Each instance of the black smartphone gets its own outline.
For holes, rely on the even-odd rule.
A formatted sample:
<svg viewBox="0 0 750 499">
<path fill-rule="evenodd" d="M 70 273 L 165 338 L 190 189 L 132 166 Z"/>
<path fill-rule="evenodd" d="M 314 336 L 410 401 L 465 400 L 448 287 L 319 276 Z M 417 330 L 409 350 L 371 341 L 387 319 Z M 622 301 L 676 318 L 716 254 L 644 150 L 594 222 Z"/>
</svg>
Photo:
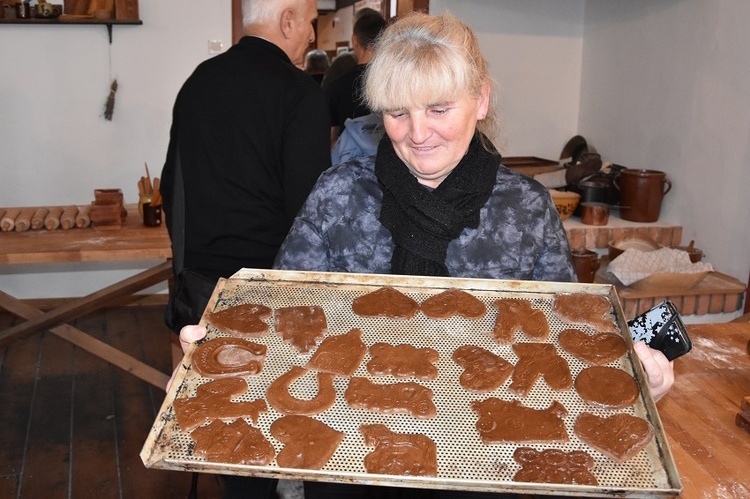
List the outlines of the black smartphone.
<svg viewBox="0 0 750 499">
<path fill-rule="evenodd" d="M 669 300 L 665 300 L 627 323 L 634 342 L 642 340 L 652 348 L 661 351 L 671 361 L 689 352 L 692 348 L 692 343 L 685 326 L 673 303 Z"/>
</svg>

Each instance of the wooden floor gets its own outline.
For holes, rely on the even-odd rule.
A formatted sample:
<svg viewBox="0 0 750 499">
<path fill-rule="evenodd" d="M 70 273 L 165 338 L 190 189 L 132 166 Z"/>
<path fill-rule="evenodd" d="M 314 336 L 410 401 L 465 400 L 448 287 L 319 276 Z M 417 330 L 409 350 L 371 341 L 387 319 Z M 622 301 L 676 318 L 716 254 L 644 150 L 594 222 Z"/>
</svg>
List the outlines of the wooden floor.
<svg viewBox="0 0 750 499">
<path fill-rule="evenodd" d="M 145 469 L 139 454 L 164 396 L 164 392 L 49 333 L 37 333 L 14 343 L 0 354 L 0 498 L 187 498 L 191 487 L 192 473 Z M 101 339 L 166 373 L 171 372 L 171 334 L 162 323 L 163 305 L 136 305 L 111 308 L 93 313 L 72 323 L 76 327 Z M 197 498 L 221 497 L 221 485 L 214 475 L 200 474 Z M 0 330 L 12 326 L 18 319 L 7 313 L 0 313 Z"/>
</svg>

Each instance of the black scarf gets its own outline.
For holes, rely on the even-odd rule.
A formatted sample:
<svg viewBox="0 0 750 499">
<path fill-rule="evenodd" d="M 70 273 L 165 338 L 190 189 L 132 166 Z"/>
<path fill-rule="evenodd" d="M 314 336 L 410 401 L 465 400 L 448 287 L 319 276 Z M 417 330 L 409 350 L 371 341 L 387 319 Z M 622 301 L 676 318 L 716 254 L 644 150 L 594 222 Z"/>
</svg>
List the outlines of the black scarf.
<svg viewBox="0 0 750 499">
<path fill-rule="evenodd" d="M 376 159 L 375 169 L 383 194 L 380 221 L 391 233 L 395 247 L 391 262 L 391 273 L 404 275 L 449 276 L 445 261 L 448 244 L 459 236 L 465 227 L 478 228 L 481 207 L 487 202 L 495 185 L 499 162 L 499 155 L 494 155 L 483 148 L 478 134 L 473 138 L 466 154 L 452 172 L 433 190 L 421 185 L 396 154 L 391 142 L 386 135 L 380 142 Z"/>
</svg>

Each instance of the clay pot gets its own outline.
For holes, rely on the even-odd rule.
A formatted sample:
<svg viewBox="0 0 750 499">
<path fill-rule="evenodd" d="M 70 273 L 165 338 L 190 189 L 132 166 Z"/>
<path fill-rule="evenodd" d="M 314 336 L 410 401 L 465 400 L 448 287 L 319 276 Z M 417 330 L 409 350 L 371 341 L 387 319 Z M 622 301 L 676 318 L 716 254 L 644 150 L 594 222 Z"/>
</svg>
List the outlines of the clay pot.
<svg viewBox="0 0 750 499">
<path fill-rule="evenodd" d="M 596 273 L 600 266 L 600 261 L 597 253 L 587 249 L 579 249 L 571 251 L 571 255 L 576 274 L 580 283 L 592 283 L 595 279 Z"/>
<path fill-rule="evenodd" d="M 670 191 L 672 186 L 671 181 L 667 179 L 664 172 L 654 170 L 636 169 L 624 169 L 615 177 L 614 182 L 619 191 L 620 217 L 624 220 L 639 222 L 654 222 L 658 220 L 663 199 L 666 194 Z"/>
</svg>

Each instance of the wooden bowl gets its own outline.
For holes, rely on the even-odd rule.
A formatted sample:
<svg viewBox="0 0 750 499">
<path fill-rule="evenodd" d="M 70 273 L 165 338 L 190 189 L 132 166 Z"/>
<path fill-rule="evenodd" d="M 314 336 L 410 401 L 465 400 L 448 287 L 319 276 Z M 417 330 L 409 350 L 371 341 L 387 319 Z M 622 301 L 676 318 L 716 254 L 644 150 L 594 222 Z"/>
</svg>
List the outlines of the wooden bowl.
<svg viewBox="0 0 750 499">
<path fill-rule="evenodd" d="M 694 247 L 689 250 L 687 246 L 678 246 L 672 248 L 688 252 L 691 262 L 694 263 L 700 262 L 703 258 L 703 254 L 702 250 Z"/>
<path fill-rule="evenodd" d="M 658 242 L 646 236 L 636 235 L 632 235 L 630 236 L 624 236 L 618 239 L 609 242 L 608 247 L 608 253 L 609 261 L 613 260 L 627 249 L 637 249 L 643 251 L 651 251 L 656 250 L 662 247 Z"/>
<path fill-rule="evenodd" d="M 554 189 L 549 189 L 550 194 L 559 214 L 561 220 L 565 220 L 571 216 L 577 207 L 581 197 L 581 195 L 575 192 L 569 191 L 561 191 Z"/>
</svg>

